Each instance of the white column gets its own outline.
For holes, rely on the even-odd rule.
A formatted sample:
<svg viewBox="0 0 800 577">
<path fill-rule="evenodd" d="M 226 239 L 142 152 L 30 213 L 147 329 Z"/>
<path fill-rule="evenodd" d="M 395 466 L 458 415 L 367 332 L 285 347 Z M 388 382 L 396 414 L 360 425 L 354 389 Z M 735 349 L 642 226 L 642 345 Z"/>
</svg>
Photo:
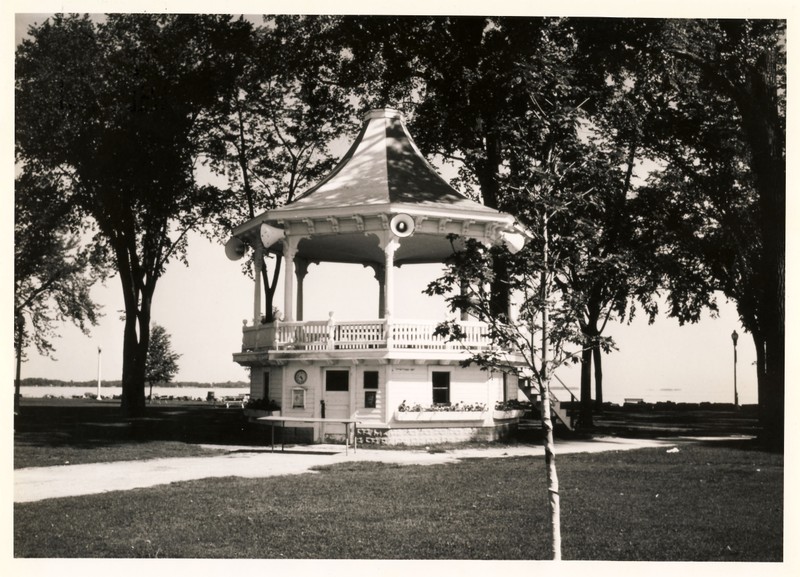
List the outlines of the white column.
<svg viewBox="0 0 800 577">
<path fill-rule="evenodd" d="M 256 327 L 261 323 L 261 309 L 262 287 L 261 270 L 263 266 L 263 248 L 260 240 L 257 239 L 253 257 L 254 287 L 253 312 L 253 326 Z"/>
<path fill-rule="evenodd" d="M 509 295 L 508 312 L 508 317 L 510 322 L 515 323 L 518 317 L 518 309 L 517 305 L 513 301 L 513 295 Z"/>
<path fill-rule="evenodd" d="M 391 233 L 387 233 L 383 247 L 385 259 L 384 268 L 384 289 L 383 318 L 390 319 L 394 306 L 394 254 L 400 245 L 398 237 Z"/>
<path fill-rule="evenodd" d="M 285 263 L 284 276 L 284 320 L 290 322 L 294 320 L 293 311 L 294 307 L 295 273 L 295 257 L 297 250 L 297 240 L 292 237 L 286 237 L 283 244 L 284 249 L 283 254 Z"/>
</svg>

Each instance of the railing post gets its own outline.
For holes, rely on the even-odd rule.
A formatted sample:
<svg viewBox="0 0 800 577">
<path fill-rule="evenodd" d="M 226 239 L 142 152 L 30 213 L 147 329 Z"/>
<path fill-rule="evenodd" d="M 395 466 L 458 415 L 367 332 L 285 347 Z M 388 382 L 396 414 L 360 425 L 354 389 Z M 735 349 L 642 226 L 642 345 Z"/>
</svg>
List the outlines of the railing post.
<svg viewBox="0 0 800 577">
<path fill-rule="evenodd" d="M 274 328 L 274 345 L 276 349 L 280 349 L 282 341 L 281 336 L 281 320 L 276 316 L 273 322 Z"/>
<path fill-rule="evenodd" d="M 386 349 L 392 349 L 394 344 L 393 331 L 391 320 L 391 316 L 388 314 L 384 320 L 384 326 L 386 345 Z"/>
<path fill-rule="evenodd" d="M 332 351 L 335 347 L 335 333 L 334 312 L 330 310 L 327 326 L 327 349 Z"/>
</svg>

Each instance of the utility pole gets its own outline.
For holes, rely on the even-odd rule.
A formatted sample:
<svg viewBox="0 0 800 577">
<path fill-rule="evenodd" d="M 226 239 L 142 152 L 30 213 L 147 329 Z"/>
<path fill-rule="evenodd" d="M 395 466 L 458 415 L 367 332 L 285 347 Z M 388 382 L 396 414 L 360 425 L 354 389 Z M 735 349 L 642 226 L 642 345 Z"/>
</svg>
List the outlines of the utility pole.
<svg viewBox="0 0 800 577">
<path fill-rule="evenodd" d="M 734 330 L 731 335 L 733 343 L 734 353 L 734 403 L 736 408 L 738 408 L 739 404 L 737 382 L 737 351 L 738 333 Z"/>
<path fill-rule="evenodd" d="M 97 400 L 99 401 L 101 398 L 101 354 L 102 350 L 99 346 L 97 350 L 98 351 L 97 374 Z"/>
</svg>

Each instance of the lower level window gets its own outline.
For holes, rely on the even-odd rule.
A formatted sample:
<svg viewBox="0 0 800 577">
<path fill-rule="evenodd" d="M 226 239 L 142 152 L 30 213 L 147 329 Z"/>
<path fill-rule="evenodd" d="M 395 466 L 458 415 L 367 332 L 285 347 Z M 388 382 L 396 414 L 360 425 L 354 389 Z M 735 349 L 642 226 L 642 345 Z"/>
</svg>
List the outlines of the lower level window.
<svg viewBox="0 0 800 577">
<path fill-rule="evenodd" d="M 378 371 L 364 371 L 363 376 L 363 383 L 364 389 L 379 389 L 379 375 Z"/>
<path fill-rule="evenodd" d="M 325 383 L 326 391 L 349 391 L 349 371 L 345 370 L 327 370 L 325 374 Z"/>
<path fill-rule="evenodd" d="M 435 404 L 450 404 L 450 373 L 443 371 L 432 371 L 433 403 Z"/>
</svg>

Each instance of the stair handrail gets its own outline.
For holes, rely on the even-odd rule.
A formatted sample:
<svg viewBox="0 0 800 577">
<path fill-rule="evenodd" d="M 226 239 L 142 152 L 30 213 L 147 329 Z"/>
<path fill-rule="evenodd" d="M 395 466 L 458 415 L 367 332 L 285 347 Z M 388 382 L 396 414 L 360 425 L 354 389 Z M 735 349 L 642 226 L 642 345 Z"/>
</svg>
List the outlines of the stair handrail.
<svg viewBox="0 0 800 577">
<path fill-rule="evenodd" d="M 553 373 L 551 376 L 555 378 L 561 384 L 562 388 L 566 390 L 569 394 L 572 402 L 576 402 L 580 400 L 565 383 L 560 379 L 556 373 Z"/>
<path fill-rule="evenodd" d="M 570 396 L 571 402 L 576 402 L 580 400 L 573 392 L 560 378 L 554 370 L 550 376 L 555 378 L 561 385 L 563 389 L 567 391 Z M 541 358 L 534 351 L 534 355 L 541 364 Z M 551 389 L 551 400 L 555 397 Z M 557 398 L 554 400 L 558 400 Z"/>
</svg>

